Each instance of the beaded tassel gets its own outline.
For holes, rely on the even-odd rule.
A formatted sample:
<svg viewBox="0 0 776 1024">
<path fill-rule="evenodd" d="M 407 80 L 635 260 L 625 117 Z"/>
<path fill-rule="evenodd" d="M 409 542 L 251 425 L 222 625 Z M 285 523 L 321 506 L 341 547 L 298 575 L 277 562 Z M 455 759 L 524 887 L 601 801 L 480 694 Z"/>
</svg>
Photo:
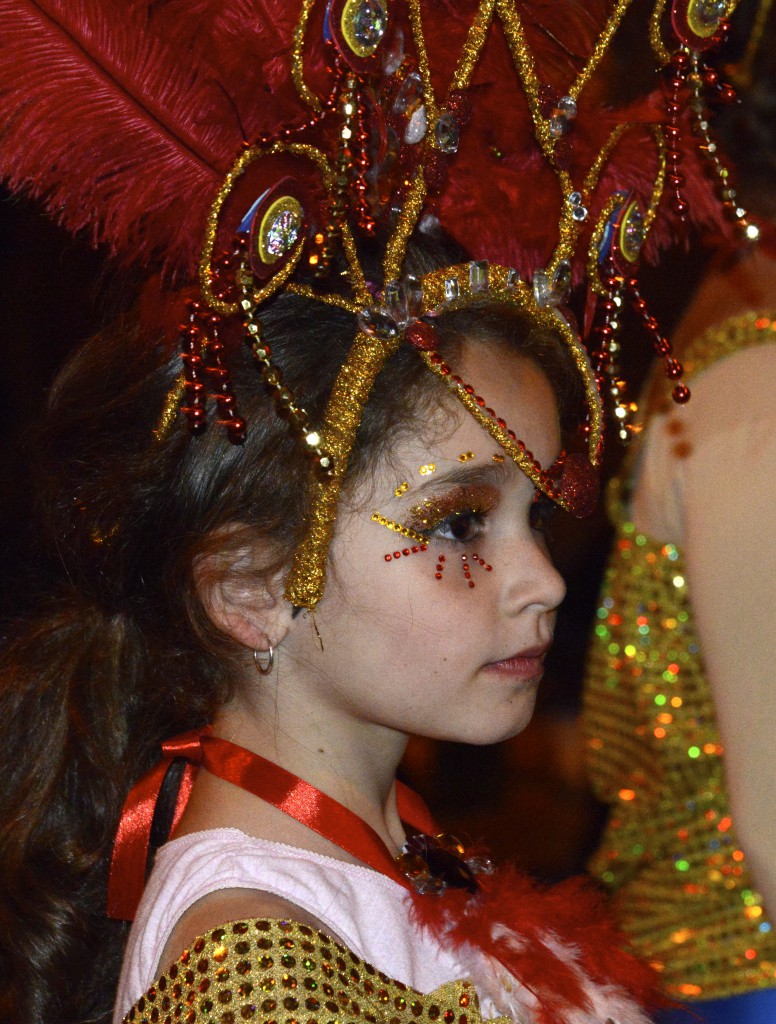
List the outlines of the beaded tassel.
<svg viewBox="0 0 776 1024">
<path fill-rule="evenodd" d="M 221 318 L 218 314 L 212 314 L 207 318 L 210 329 L 210 338 L 206 349 L 207 359 L 206 370 L 211 380 L 212 394 L 215 397 L 219 415 L 219 422 L 226 427 L 228 439 L 235 444 L 242 444 L 246 438 L 246 422 L 237 412 L 229 371 L 223 364 L 222 357 L 224 347 L 219 338 L 218 334 Z"/>
<path fill-rule="evenodd" d="M 674 357 L 671 342 L 664 336 L 656 319 L 651 316 L 646 302 L 640 294 L 638 288 L 638 282 L 636 278 L 630 278 L 625 281 L 625 288 L 632 307 L 640 318 L 645 329 L 651 336 L 654 350 L 664 361 L 664 368 L 666 376 L 671 380 L 678 381 L 672 391 L 672 396 L 675 402 L 682 405 L 690 399 L 690 390 L 683 382 L 679 381 L 684 371 L 682 364 Z"/>
<path fill-rule="evenodd" d="M 200 435 L 207 427 L 206 399 L 206 389 L 201 377 L 204 362 L 202 354 L 206 344 L 205 337 L 200 325 L 200 321 L 203 307 L 199 301 L 191 300 L 187 303 L 188 321 L 179 326 L 181 341 L 181 358 L 184 368 L 184 385 L 185 403 L 181 408 L 187 419 L 191 433 Z"/>
</svg>

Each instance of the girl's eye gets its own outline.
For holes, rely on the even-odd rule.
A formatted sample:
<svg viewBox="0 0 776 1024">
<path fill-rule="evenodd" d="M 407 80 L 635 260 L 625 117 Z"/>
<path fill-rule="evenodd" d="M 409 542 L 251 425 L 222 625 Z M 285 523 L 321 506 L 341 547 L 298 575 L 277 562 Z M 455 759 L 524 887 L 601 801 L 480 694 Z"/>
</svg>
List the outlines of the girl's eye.
<svg viewBox="0 0 776 1024">
<path fill-rule="evenodd" d="M 482 533 L 483 515 L 472 510 L 466 510 L 449 515 L 429 531 L 430 535 L 436 538 L 459 542 L 469 542 L 479 537 Z"/>
</svg>

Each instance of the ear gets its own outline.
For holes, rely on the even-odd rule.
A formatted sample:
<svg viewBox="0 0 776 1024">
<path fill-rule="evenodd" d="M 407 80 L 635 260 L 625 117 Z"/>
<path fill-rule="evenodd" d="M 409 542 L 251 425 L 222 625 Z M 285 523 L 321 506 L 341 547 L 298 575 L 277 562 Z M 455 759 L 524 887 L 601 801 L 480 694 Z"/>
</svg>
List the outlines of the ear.
<svg viewBox="0 0 776 1024">
<path fill-rule="evenodd" d="M 275 562 L 273 548 L 256 535 L 253 529 L 243 524 L 230 524 L 211 533 L 207 549 L 195 557 L 193 575 L 199 599 L 209 618 L 220 631 L 250 650 L 266 650 L 270 644 L 275 648 L 282 642 L 291 624 L 293 608 L 284 598 L 285 567 L 273 573 L 267 571 L 267 566 Z"/>
</svg>

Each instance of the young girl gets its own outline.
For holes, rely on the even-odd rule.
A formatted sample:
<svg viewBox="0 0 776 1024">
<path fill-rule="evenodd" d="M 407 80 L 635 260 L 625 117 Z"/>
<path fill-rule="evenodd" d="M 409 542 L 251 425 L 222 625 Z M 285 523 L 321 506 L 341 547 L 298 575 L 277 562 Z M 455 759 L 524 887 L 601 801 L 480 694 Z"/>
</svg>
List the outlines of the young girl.
<svg viewBox="0 0 776 1024">
<path fill-rule="evenodd" d="M 583 515 L 594 500 L 603 429 L 598 380 L 565 307 L 573 279 L 586 270 L 605 303 L 601 338 L 610 339 L 616 254 L 633 290 L 635 262 L 657 211 L 668 159 L 658 130 L 599 110 L 587 87 L 628 4 L 537 4 L 526 24 L 507 0 L 422 11 L 420 5 L 346 0 L 272 12 L 259 33 L 253 4 L 138 3 L 100 6 L 13 0 L 0 83 L 8 105 L 2 167 L 13 183 L 34 189 L 74 228 L 85 226 L 145 271 L 139 310 L 79 352 L 53 388 L 38 473 L 42 525 L 60 568 L 57 590 L 7 646 L 3 676 L 3 950 L 2 1015 L 23 1022 L 108 1020 L 151 1021 L 471 1021 L 502 1016 L 523 1024 L 643 1024 L 652 975 L 623 951 L 596 904 L 576 882 L 544 894 L 435 829 L 430 813 L 394 778 L 409 733 L 488 744 L 519 732 L 529 719 L 563 586 L 542 545 L 541 518 L 548 502 Z M 579 452 L 561 450 L 558 401 L 574 410 L 572 379 L 582 382 Z M 465 261 L 433 242 L 440 217 L 492 257 Z M 169 346 L 171 316 L 179 321 L 180 357 Z M 376 260 L 354 234 L 376 239 Z M 601 374 L 614 352 L 600 350 Z"/>
</svg>

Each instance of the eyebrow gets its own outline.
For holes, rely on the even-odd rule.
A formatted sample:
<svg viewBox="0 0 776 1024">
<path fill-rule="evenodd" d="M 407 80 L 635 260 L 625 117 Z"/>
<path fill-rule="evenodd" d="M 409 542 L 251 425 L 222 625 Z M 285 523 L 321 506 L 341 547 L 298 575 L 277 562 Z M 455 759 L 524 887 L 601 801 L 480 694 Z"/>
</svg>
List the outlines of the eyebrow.
<svg viewBox="0 0 776 1024">
<path fill-rule="evenodd" d="M 482 485 L 497 486 L 503 484 L 511 474 L 510 460 L 502 462 L 491 462 L 484 464 L 455 467 L 448 471 L 440 474 L 435 474 L 425 481 L 405 492 L 401 497 L 408 500 L 414 504 L 421 498 L 452 486 L 463 486 Z"/>
</svg>

